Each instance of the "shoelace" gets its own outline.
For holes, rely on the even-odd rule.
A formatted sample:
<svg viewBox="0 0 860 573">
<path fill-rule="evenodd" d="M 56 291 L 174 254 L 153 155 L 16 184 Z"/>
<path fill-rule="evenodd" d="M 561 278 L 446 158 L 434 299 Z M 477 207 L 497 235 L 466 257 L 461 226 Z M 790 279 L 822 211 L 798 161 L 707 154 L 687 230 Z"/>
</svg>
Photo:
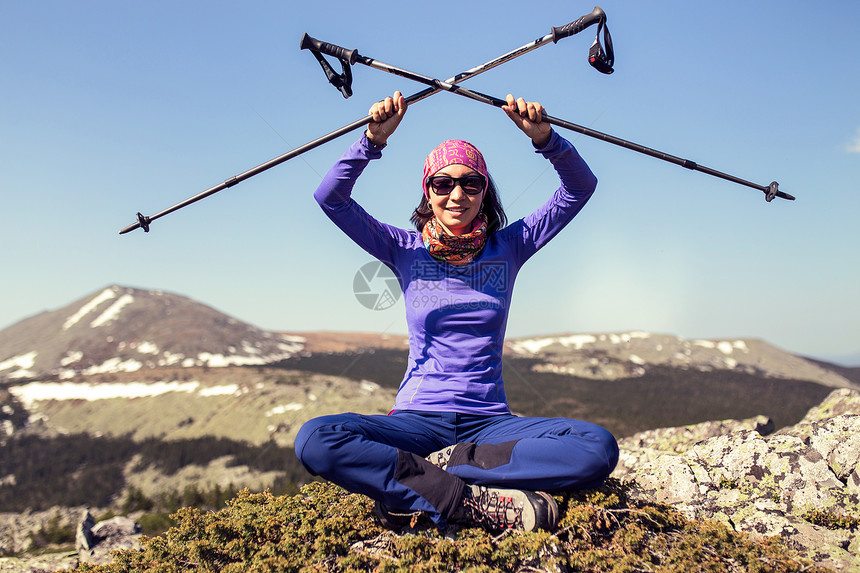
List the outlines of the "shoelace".
<svg viewBox="0 0 860 573">
<path fill-rule="evenodd" d="M 515 504 L 513 497 L 501 496 L 496 492 L 489 491 L 481 486 L 479 498 L 467 494 L 462 503 L 469 511 L 469 519 L 483 526 L 488 526 L 499 529 L 512 529 L 522 525 L 523 506 Z M 513 512 L 513 520 L 509 516 L 509 511 Z"/>
</svg>

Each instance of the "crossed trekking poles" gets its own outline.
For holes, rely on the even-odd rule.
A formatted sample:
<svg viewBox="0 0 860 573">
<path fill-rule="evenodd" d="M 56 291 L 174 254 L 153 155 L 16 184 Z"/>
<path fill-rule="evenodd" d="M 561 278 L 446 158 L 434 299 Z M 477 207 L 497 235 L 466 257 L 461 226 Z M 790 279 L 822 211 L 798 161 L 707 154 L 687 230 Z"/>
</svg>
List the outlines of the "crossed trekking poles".
<svg viewBox="0 0 860 573">
<path fill-rule="evenodd" d="M 351 65 L 360 64 L 400 76 L 429 86 L 404 99 L 409 106 L 442 91 L 448 91 L 473 100 L 498 107 L 506 105 L 506 100 L 461 87 L 460 83 L 543 46 L 576 34 L 593 25 L 597 25 L 597 34 L 589 49 L 588 63 L 602 74 L 613 73 L 614 52 L 605 14 L 601 8 L 595 7 L 593 11 L 561 27 L 553 27 L 550 33 L 485 63 L 443 81 L 412 72 L 359 54 L 357 50 L 350 50 L 304 35 L 299 48 L 310 50 L 319 62 L 328 80 L 347 98 L 352 95 Z M 120 235 L 140 228 L 148 232 L 153 221 L 237 184 L 341 136 L 367 125 L 373 118 L 368 115 L 240 174 L 151 216 L 137 213 L 137 221 L 121 230 Z M 762 191 L 768 203 L 777 197 L 789 200 L 796 198 L 779 190 L 777 182 L 761 185 L 700 165 L 695 162 L 653 149 L 561 119 L 544 114 L 543 120 L 551 124 L 693 170 Z M 329 56 L 340 60 L 342 71 L 338 74 L 323 56 Z"/>
</svg>

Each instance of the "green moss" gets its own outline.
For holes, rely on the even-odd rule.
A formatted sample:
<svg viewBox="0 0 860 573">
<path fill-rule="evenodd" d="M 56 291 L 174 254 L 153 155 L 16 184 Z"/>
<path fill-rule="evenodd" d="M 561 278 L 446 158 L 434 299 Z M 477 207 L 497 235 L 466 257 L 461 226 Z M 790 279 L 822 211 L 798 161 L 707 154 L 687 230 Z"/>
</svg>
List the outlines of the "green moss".
<svg viewBox="0 0 860 573">
<path fill-rule="evenodd" d="M 721 476 L 718 483 L 718 489 L 737 489 L 739 486 L 738 481 L 730 479 L 724 476 Z"/>
<path fill-rule="evenodd" d="M 860 525 L 860 518 L 845 515 L 831 511 L 817 510 L 812 510 L 803 515 L 803 518 L 813 524 L 825 527 L 829 529 L 843 529 L 856 530 Z"/>
<path fill-rule="evenodd" d="M 668 507 L 630 502 L 622 485 L 611 479 L 605 487 L 556 496 L 561 514 L 560 528 L 554 533 L 542 532 L 493 534 L 470 528 L 441 532 L 426 523 L 399 533 L 382 529 L 372 515 L 372 502 L 363 496 L 350 494 L 335 486 L 317 482 L 305 486 L 297 496 L 281 496 L 243 491 L 218 512 L 182 509 L 172 516 L 176 524 L 161 536 L 143 539 L 143 551 L 119 551 L 115 563 L 99 566 L 82 564 L 77 571 L 108 573 L 132 572 L 165 573 L 188 571 L 237 573 L 286 571 L 467 572 L 576 570 L 597 572 L 643 570 L 676 571 L 699 570 L 728 571 L 827 571 L 800 559 L 777 539 L 759 542 L 713 521 L 690 521 Z"/>
</svg>

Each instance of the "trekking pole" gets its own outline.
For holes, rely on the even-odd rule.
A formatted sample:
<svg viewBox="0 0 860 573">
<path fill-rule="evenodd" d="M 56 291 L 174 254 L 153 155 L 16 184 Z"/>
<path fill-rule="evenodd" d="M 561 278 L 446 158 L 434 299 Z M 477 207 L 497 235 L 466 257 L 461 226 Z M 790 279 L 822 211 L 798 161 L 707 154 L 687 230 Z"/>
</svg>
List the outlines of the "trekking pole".
<svg viewBox="0 0 860 573">
<path fill-rule="evenodd" d="M 699 164 L 691 160 L 682 158 L 635 143 L 564 120 L 543 113 L 543 120 L 549 123 L 569 130 L 666 161 L 680 166 L 762 191 L 768 203 L 777 197 L 789 200 L 795 200 L 794 196 L 778 190 L 778 184 L 775 180 L 768 185 L 760 185 Z M 315 41 L 319 51 L 335 56 L 349 54 L 349 61 L 361 64 L 431 86 L 438 90 L 443 90 L 498 107 L 506 105 L 505 100 L 461 87 L 454 82 L 438 80 L 360 55 L 354 50 L 346 51 L 342 48 L 327 43 Z M 596 38 L 589 57 L 590 63 L 594 56 L 599 62 L 602 52 L 594 47 L 600 45 Z M 607 42 L 608 65 L 609 69 L 606 73 L 611 73 L 612 55 L 610 38 Z"/>
<path fill-rule="evenodd" d="M 145 216 L 138 211 L 136 222 L 122 229 L 118 234 L 126 234 L 140 227 L 147 233 L 153 221 L 237 184 L 321 145 L 368 124 L 372 121 L 372 116 L 368 115 L 238 175 L 151 216 Z M 546 35 L 474 68 L 458 74 L 443 83 L 453 83 L 462 82 L 549 43 L 556 43 L 561 39 L 574 35 L 592 25 L 605 23 L 606 16 L 602 9 L 595 7 L 593 11 L 561 27 L 553 27 L 551 33 Z M 332 83 L 348 98 L 351 94 L 351 75 L 347 62 L 358 55 L 355 50 L 347 50 L 315 41 L 306 34 L 302 38 L 300 49 L 311 49 L 314 53 Z M 591 51 L 595 52 L 594 61 L 589 55 L 589 60 L 595 68 L 605 73 L 611 73 L 611 59 L 608 64 L 604 55 L 592 45 Z M 335 50 L 334 56 L 340 59 L 344 70 L 342 74 L 337 74 L 318 52 L 326 51 Z M 444 89 L 434 86 L 411 95 L 405 99 L 407 104 L 415 103 L 435 94 Z M 337 54 L 347 57 L 342 60 Z"/>
</svg>

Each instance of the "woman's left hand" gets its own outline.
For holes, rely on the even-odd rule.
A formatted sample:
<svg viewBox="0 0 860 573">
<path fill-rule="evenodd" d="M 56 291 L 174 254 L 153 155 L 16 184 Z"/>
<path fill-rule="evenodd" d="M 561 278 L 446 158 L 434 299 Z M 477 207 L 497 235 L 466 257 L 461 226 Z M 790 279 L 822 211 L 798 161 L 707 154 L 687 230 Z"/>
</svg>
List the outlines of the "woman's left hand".
<svg viewBox="0 0 860 573">
<path fill-rule="evenodd" d="M 552 128 L 549 123 L 542 121 L 544 110 L 543 106 L 538 102 L 527 102 L 522 98 L 515 99 L 513 95 L 508 94 L 506 98 L 507 104 L 502 108 L 515 124 L 530 138 L 537 147 L 544 147 L 549 141 L 551 136 Z"/>
</svg>

